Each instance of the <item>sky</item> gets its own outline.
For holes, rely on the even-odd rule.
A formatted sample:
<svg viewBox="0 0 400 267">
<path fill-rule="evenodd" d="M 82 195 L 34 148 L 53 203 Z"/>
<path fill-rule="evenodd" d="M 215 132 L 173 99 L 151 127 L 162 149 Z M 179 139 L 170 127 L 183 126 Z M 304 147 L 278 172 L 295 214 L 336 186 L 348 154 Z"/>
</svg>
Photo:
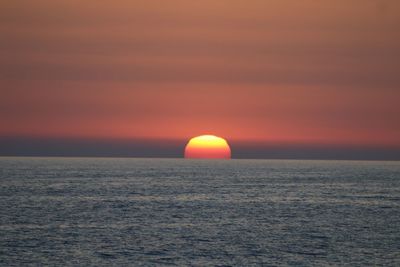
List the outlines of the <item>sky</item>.
<svg viewBox="0 0 400 267">
<path fill-rule="evenodd" d="M 203 134 L 214 134 L 226 138 L 231 145 L 233 157 L 288 157 L 400 159 L 400 36 L 397 31 L 400 24 L 400 2 L 396 0 L 280 1 L 251 0 L 153 1 L 138 1 L 14 0 L 1 2 L 0 18 L 0 155 L 51 155 L 180 156 L 184 145 L 191 137 Z"/>
</svg>

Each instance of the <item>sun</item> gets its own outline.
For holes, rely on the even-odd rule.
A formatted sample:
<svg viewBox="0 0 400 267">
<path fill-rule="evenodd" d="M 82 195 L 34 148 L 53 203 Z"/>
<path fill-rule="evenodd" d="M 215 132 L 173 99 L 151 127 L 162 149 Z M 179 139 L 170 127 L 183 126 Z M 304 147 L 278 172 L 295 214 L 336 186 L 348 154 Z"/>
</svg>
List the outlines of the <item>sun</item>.
<svg viewBox="0 0 400 267">
<path fill-rule="evenodd" d="M 212 135 L 200 135 L 202 136 L 192 137 L 185 147 L 184 158 L 201 159 L 231 159 L 231 151 L 230 147 L 225 139 L 223 138 Z"/>
</svg>

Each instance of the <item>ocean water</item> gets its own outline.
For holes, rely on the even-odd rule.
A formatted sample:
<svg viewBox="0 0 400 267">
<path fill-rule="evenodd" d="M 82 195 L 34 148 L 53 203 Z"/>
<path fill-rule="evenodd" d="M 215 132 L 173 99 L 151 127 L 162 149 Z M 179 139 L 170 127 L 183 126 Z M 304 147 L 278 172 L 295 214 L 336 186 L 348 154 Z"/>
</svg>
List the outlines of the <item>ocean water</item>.
<svg viewBox="0 0 400 267">
<path fill-rule="evenodd" d="M 400 266 L 400 162 L 342 161 L 251 160 L 209 161 L 205 160 L 159 159 L 49 158 L 0 158 L 0 266 L 174 266 L 280 266 L 284 265 L 307 266 Z"/>
</svg>

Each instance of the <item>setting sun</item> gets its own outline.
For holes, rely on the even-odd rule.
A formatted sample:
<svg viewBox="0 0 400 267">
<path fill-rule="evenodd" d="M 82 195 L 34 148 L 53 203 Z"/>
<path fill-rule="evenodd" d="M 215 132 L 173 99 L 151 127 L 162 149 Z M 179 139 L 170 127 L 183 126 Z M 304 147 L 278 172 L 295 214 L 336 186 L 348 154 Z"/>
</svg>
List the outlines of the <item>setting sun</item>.
<svg viewBox="0 0 400 267">
<path fill-rule="evenodd" d="M 200 135 L 202 136 L 193 137 L 188 143 L 185 148 L 184 158 L 193 158 L 214 159 L 231 159 L 231 150 L 226 140 L 220 137 L 212 135 Z"/>
</svg>

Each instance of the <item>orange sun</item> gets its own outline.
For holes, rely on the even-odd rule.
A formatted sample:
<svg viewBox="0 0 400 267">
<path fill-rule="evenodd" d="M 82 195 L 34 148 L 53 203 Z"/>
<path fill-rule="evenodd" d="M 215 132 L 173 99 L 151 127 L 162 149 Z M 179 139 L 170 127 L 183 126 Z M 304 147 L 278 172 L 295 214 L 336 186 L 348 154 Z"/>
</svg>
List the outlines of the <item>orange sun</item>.
<svg viewBox="0 0 400 267">
<path fill-rule="evenodd" d="M 210 159 L 231 159 L 231 150 L 226 140 L 220 137 L 212 135 L 200 135 L 202 136 L 193 137 L 188 143 L 185 148 L 184 158 Z"/>
</svg>

